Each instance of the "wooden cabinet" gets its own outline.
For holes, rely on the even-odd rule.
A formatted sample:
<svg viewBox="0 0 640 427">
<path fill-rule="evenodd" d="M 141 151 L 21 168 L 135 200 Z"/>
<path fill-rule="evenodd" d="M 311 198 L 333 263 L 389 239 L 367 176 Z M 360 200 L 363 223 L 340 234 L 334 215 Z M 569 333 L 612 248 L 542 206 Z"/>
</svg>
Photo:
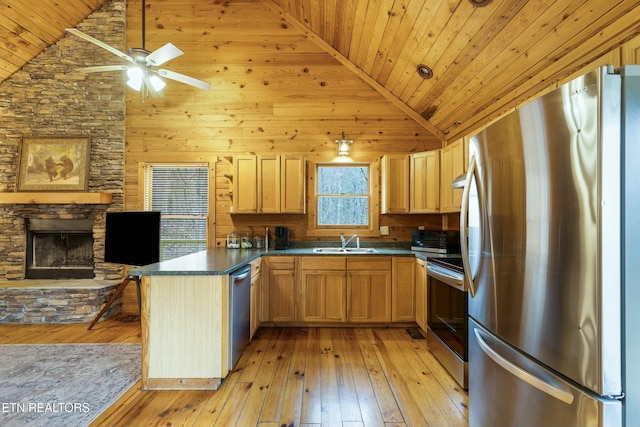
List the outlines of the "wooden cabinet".
<svg viewBox="0 0 640 427">
<path fill-rule="evenodd" d="M 427 317 L 428 313 L 427 296 L 427 282 L 426 261 L 420 259 L 416 259 L 415 264 L 415 321 L 425 333 L 427 329 Z"/>
<path fill-rule="evenodd" d="M 464 173 L 465 164 L 464 157 L 464 142 L 462 138 L 451 143 L 441 150 L 440 175 L 440 212 L 446 213 L 449 212 L 459 212 L 461 207 L 462 193 L 463 189 L 453 189 L 451 185 L 455 178 Z"/>
<path fill-rule="evenodd" d="M 352 322 L 391 322 L 391 257 L 347 257 L 347 321 Z"/>
<path fill-rule="evenodd" d="M 397 322 L 413 322 L 415 319 L 415 257 L 392 257 L 392 294 L 391 298 L 392 304 L 392 321 Z"/>
<path fill-rule="evenodd" d="M 233 175 L 233 185 L 231 213 L 258 213 L 262 214 L 285 213 L 305 213 L 305 164 L 304 157 L 298 156 L 274 155 L 240 155 L 234 156 Z"/>
<path fill-rule="evenodd" d="M 440 185 L 440 150 L 434 150 L 426 152 L 412 154 L 410 160 L 410 213 L 439 213 L 440 197 L 439 193 Z"/>
<path fill-rule="evenodd" d="M 232 213 L 257 213 L 257 157 L 249 155 L 239 155 L 234 157 L 233 172 L 233 196 Z"/>
<path fill-rule="evenodd" d="M 261 257 L 251 262 L 251 283 L 250 328 L 250 336 L 253 337 L 259 326 L 262 320 L 261 311 L 262 313 L 262 306 L 261 295 L 262 291 L 261 286 L 262 282 L 261 265 Z"/>
<path fill-rule="evenodd" d="M 257 157 L 257 209 L 256 213 L 280 213 L 281 189 L 281 160 L 279 155 L 262 155 Z"/>
<path fill-rule="evenodd" d="M 279 256 L 275 257 L 267 257 L 266 262 L 268 270 L 268 300 L 265 305 L 267 305 L 269 316 L 268 320 L 276 322 L 289 322 L 295 320 L 295 258 L 292 256 Z"/>
<path fill-rule="evenodd" d="M 381 169 L 381 214 L 396 214 L 409 213 L 410 208 L 409 203 L 410 181 L 410 155 L 391 154 L 382 156 Z"/>
<path fill-rule="evenodd" d="M 300 156 L 291 156 L 283 155 L 281 158 L 281 172 L 280 209 L 280 213 L 305 213 L 306 190 L 305 171 L 306 171 L 305 158 Z"/>
<path fill-rule="evenodd" d="M 301 268 L 301 303 L 300 316 L 302 321 L 309 322 L 346 322 L 346 257 L 340 257 L 304 257 L 300 258 Z"/>
</svg>

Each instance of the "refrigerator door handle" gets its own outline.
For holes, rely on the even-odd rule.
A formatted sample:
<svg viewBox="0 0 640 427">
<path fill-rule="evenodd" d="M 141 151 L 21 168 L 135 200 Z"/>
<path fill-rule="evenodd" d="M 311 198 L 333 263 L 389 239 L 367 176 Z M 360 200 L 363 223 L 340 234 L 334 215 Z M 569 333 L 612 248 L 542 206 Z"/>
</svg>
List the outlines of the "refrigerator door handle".
<svg viewBox="0 0 640 427">
<path fill-rule="evenodd" d="M 573 394 L 543 380 L 510 362 L 489 346 L 483 338 L 480 331 L 474 328 L 474 331 L 480 347 L 486 355 L 501 367 L 516 377 L 532 386 L 549 395 L 567 404 L 571 404 L 574 398 Z"/>
<path fill-rule="evenodd" d="M 471 188 L 475 177 L 475 183 L 480 212 L 480 218 L 478 218 L 480 223 L 480 234 L 475 237 L 482 243 L 485 224 L 484 219 L 483 195 L 479 187 L 479 178 L 477 175 L 478 168 L 476 159 L 474 155 L 470 160 L 463 191 L 460 216 L 460 228 L 461 254 L 463 265 L 465 278 L 468 284 L 468 289 L 471 297 L 475 296 L 477 286 L 475 280 L 475 275 L 477 271 L 472 272 L 469 251 L 469 219 L 468 219 Z M 480 252 L 476 256 L 480 257 Z"/>
</svg>

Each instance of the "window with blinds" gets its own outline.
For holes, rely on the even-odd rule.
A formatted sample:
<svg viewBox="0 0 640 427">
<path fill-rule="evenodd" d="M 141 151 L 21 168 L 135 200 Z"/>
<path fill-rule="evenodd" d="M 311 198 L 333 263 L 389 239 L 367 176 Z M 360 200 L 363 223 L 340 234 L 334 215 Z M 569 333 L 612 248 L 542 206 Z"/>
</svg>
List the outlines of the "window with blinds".
<svg viewBox="0 0 640 427">
<path fill-rule="evenodd" d="M 145 165 L 144 200 L 144 209 L 161 211 L 161 221 L 160 260 L 166 260 L 207 249 L 207 233 L 209 168 L 207 164 L 162 164 L 154 163 Z"/>
</svg>

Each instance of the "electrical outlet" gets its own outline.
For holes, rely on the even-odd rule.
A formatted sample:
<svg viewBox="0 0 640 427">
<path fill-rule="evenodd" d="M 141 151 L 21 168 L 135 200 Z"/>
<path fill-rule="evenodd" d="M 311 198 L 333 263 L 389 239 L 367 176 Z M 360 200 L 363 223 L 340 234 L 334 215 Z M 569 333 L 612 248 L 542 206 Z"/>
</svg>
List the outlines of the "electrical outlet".
<svg viewBox="0 0 640 427">
<path fill-rule="evenodd" d="M 422 225 L 417 228 L 420 230 L 424 230 L 424 225 L 423 227 Z"/>
<path fill-rule="evenodd" d="M 389 227 L 387 226 L 380 226 L 380 235 L 389 235 Z"/>
</svg>

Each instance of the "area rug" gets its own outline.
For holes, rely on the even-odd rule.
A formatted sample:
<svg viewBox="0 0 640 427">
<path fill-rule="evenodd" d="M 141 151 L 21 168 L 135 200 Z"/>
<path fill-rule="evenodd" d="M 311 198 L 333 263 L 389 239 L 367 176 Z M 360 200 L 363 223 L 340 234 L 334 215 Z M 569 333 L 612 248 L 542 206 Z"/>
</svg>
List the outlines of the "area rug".
<svg viewBox="0 0 640 427">
<path fill-rule="evenodd" d="M 0 345 L 0 426 L 76 427 L 87 426 L 140 379 L 141 365 L 141 346 L 137 344 L 70 344 L 28 345 Z"/>
</svg>

